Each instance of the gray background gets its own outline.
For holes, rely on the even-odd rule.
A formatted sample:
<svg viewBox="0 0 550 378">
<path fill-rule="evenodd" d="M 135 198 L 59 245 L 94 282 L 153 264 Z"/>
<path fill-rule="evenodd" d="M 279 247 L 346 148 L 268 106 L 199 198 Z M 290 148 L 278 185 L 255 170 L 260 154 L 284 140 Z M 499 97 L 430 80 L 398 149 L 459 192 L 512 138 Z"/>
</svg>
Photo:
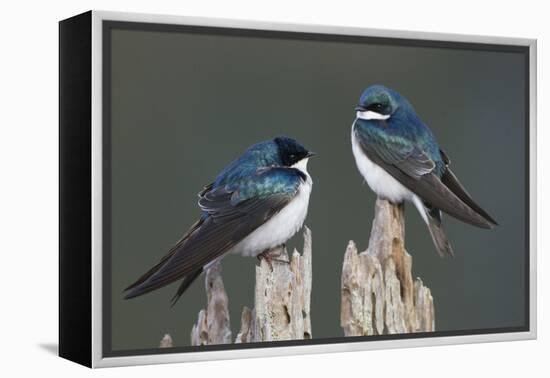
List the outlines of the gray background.
<svg viewBox="0 0 550 378">
<path fill-rule="evenodd" d="M 481 230 L 447 217 L 443 220 L 457 257 L 439 259 L 417 210 L 407 205 L 406 247 L 413 256 L 413 274 L 420 277 L 432 291 L 435 302 L 437 331 L 524 326 L 525 150 L 525 63 L 520 53 L 497 52 L 333 42 L 161 32 L 113 30 L 112 39 L 112 350 L 156 348 L 164 333 L 171 333 L 177 346 L 189 345 L 189 333 L 199 310 L 205 306 L 204 280 L 200 277 L 171 310 L 169 304 L 177 283 L 133 300 L 123 300 L 122 290 L 157 262 L 199 216 L 195 194 L 227 164 L 253 143 L 282 134 L 294 137 L 319 154 L 309 165 L 314 182 L 307 223 L 314 233 L 312 320 L 313 338 L 343 337 L 339 322 L 339 290 L 342 259 L 348 240 L 353 238 L 362 250 L 367 246 L 375 197 L 358 174 L 350 148 L 350 129 L 357 100 L 364 87 L 380 82 L 406 95 L 452 160 L 452 168 L 473 196 L 501 225 L 493 231 Z M 232 330 L 238 330 L 242 306 L 253 304 L 255 259 L 229 256 L 223 260 L 223 277 L 230 301 Z M 302 240 L 300 233 L 289 244 L 300 247 Z"/>
</svg>

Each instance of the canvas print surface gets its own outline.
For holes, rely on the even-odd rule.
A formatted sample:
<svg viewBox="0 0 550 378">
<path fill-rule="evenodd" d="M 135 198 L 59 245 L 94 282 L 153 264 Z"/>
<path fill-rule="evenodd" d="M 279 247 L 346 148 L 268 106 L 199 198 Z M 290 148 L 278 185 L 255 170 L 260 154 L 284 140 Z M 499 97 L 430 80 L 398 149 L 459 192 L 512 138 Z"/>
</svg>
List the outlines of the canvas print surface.
<svg viewBox="0 0 550 378">
<path fill-rule="evenodd" d="M 456 44 L 452 48 L 438 44 L 396 40 L 190 27 L 173 27 L 114 22 L 105 27 L 104 79 L 107 121 L 103 126 L 109 174 L 105 182 L 107 228 L 104 252 L 104 354 L 113 355 L 236 348 L 250 342 L 270 346 L 408 337 L 509 332 L 528 329 L 527 262 L 528 248 L 527 61 L 524 52 L 503 47 Z"/>
</svg>

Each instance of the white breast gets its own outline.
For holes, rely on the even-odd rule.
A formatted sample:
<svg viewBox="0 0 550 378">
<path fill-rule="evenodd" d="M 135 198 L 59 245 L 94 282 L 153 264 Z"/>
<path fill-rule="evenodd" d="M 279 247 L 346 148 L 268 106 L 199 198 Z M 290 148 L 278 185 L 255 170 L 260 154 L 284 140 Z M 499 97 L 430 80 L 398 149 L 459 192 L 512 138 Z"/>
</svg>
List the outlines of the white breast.
<svg viewBox="0 0 550 378">
<path fill-rule="evenodd" d="M 413 200 L 413 193 L 405 187 L 379 166 L 371 161 L 363 152 L 356 138 L 354 130 L 355 122 L 352 126 L 352 149 L 358 169 L 371 189 L 376 193 L 378 197 L 389 200 L 394 203 L 399 203 L 405 200 Z"/>
<path fill-rule="evenodd" d="M 303 162 L 300 166 L 295 166 L 306 174 L 306 181 L 300 185 L 297 195 L 278 213 L 231 249 L 228 253 L 233 253 L 240 254 L 244 256 L 255 256 L 267 249 L 271 249 L 284 243 L 300 230 L 307 215 L 310 195 L 312 187 L 312 181 L 306 169 L 307 162 Z"/>
</svg>

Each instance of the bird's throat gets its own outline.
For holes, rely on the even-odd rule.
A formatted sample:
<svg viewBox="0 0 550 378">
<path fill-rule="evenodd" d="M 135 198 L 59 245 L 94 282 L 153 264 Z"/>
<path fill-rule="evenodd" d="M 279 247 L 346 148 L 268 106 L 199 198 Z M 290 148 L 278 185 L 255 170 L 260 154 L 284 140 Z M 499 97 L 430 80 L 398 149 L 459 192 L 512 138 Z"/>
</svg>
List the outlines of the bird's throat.
<svg viewBox="0 0 550 378">
<path fill-rule="evenodd" d="M 381 114 L 373 111 L 368 110 L 366 111 L 357 111 L 355 116 L 359 119 L 368 120 L 386 120 L 391 117 L 388 113 L 388 115 Z"/>
<path fill-rule="evenodd" d="M 291 166 L 291 168 L 293 168 L 297 169 L 306 174 L 308 174 L 307 170 L 307 166 L 309 158 L 304 158 Z"/>
</svg>

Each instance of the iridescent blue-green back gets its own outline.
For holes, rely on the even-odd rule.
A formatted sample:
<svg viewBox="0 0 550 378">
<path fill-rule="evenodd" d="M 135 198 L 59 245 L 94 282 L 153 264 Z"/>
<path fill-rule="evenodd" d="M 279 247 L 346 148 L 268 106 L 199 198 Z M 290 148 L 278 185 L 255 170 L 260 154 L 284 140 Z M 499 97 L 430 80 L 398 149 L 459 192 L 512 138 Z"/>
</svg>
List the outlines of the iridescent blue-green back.
<svg viewBox="0 0 550 378">
<path fill-rule="evenodd" d="M 241 156 L 230 163 L 221 171 L 214 182 L 213 188 L 216 188 L 224 185 L 231 184 L 241 181 L 254 173 L 260 168 L 274 166 L 281 166 L 282 164 L 277 145 L 273 140 L 269 140 L 257 143 L 248 148 Z"/>
<path fill-rule="evenodd" d="M 212 191 L 223 187 L 225 191 L 232 192 L 231 203 L 235 205 L 243 201 L 250 199 L 258 199 L 267 198 L 271 196 L 293 196 L 304 178 L 302 173 L 296 169 L 289 169 L 285 167 L 280 156 L 280 151 L 277 144 L 273 139 L 255 144 L 249 148 L 238 158 L 225 167 L 213 183 Z"/>
</svg>

